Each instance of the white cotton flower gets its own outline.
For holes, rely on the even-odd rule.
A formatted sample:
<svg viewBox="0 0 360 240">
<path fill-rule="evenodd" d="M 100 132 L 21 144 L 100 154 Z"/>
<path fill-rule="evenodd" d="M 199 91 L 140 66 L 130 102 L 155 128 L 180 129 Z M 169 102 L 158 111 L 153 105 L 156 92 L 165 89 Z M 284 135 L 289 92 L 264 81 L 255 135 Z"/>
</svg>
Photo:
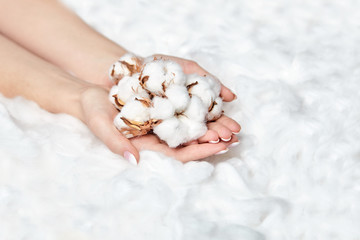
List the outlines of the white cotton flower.
<svg viewBox="0 0 360 240">
<path fill-rule="evenodd" d="M 131 76 L 136 73 L 139 73 L 142 65 L 141 59 L 134 55 L 134 54 L 129 53 L 124 55 L 116 62 L 115 62 L 109 70 L 109 76 L 111 80 L 115 83 L 116 83 L 125 76 Z"/>
<path fill-rule="evenodd" d="M 128 128 L 128 125 L 122 120 L 122 116 L 123 117 L 121 113 L 118 113 L 114 119 L 114 124 L 117 129 L 120 130 Z"/>
<path fill-rule="evenodd" d="M 205 134 L 207 130 L 206 122 L 218 119 L 222 114 L 222 110 L 223 102 L 220 96 L 220 92 L 221 86 L 218 80 L 212 76 L 201 76 L 194 74 L 186 76 L 183 71 L 180 65 L 170 60 L 157 59 L 152 57 L 145 59 L 139 73 L 135 73 L 131 72 L 129 76 L 123 76 L 116 86 L 111 89 L 109 95 L 110 101 L 120 110 L 120 114 L 115 118 L 114 123 L 121 133 L 129 138 L 146 134 L 152 130 L 161 139 L 173 148 L 190 141 L 197 139 Z M 129 62 L 132 58 L 129 56 L 125 60 Z M 124 64 L 129 67 L 129 63 Z"/>
<path fill-rule="evenodd" d="M 119 60 L 121 62 L 125 62 L 129 64 L 129 65 L 136 66 L 138 68 L 140 68 L 142 63 L 140 58 L 132 53 L 127 53 L 123 55 Z"/>
<path fill-rule="evenodd" d="M 116 62 L 115 62 L 109 70 L 109 76 L 111 80 L 115 83 L 117 83 L 119 80 L 120 79 L 125 76 L 130 76 L 131 74 L 131 73 L 127 66 L 122 63 L 118 61 Z"/>
<path fill-rule="evenodd" d="M 114 86 L 113 85 L 111 89 L 110 89 L 108 97 L 110 102 L 118 109 L 120 110 L 120 107 L 116 104 L 115 99 L 117 95 L 118 91 L 118 87 L 119 86 L 115 85 Z"/>
<path fill-rule="evenodd" d="M 165 86 L 167 87 L 171 85 L 172 84 L 184 86 L 186 82 L 186 78 L 181 66 L 177 63 L 173 61 L 168 60 L 164 61 L 164 62 Z"/>
<path fill-rule="evenodd" d="M 170 118 L 174 116 L 175 110 L 173 104 L 167 99 L 156 96 L 152 99 L 152 103 L 153 105 L 150 109 L 150 118 L 153 119 L 157 119 L 157 120 Z"/>
<path fill-rule="evenodd" d="M 205 117 L 208 111 L 207 110 L 200 98 L 196 96 L 193 96 L 190 100 L 190 101 L 186 109 L 183 113 L 186 117 L 195 121 L 203 122 L 205 121 Z"/>
<path fill-rule="evenodd" d="M 176 117 L 171 117 L 173 118 L 166 119 L 164 120 L 158 125 L 153 128 L 153 131 L 159 138 L 167 143 L 169 147 L 174 148 L 178 146 L 183 143 L 187 142 L 188 137 L 187 136 L 188 131 L 186 125 Z"/>
<path fill-rule="evenodd" d="M 216 96 L 219 96 L 220 94 L 221 88 L 221 84 L 219 80 L 214 76 L 210 75 L 207 75 L 203 77 L 207 80 L 207 81 L 210 87 L 214 92 Z"/>
<path fill-rule="evenodd" d="M 187 84 L 189 93 L 193 96 L 196 96 L 200 98 L 207 108 L 211 107 L 210 106 L 217 96 L 216 94 L 211 87 L 206 78 L 195 74 L 193 74 L 188 76 Z"/>
<path fill-rule="evenodd" d="M 203 121 L 197 121 L 193 119 L 187 117 L 183 115 L 181 116 L 179 116 L 179 120 L 185 125 L 187 130 L 186 141 L 184 142 L 188 142 L 197 139 L 201 137 L 206 133 L 207 129 L 206 123 Z"/>
<path fill-rule="evenodd" d="M 131 138 L 135 136 L 131 133 L 131 130 L 127 124 L 123 121 L 123 117 L 121 113 L 118 113 L 114 119 L 114 124 L 117 129 L 127 138 Z"/>
<path fill-rule="evenodd" d="M 168 99 L 173 105 L 175 109 L 175 112 L 179 113 L 185 110 L 190 100 L 190 96 L 189 95 L 186 87 L 185 86 L 177 85 L 171 85 L 167 88 L 165 93 Z"/>
<path fill-rule="evenodd" d="M 142 85 L 142 87 L 152 92 L 157 95 L 163 95 L 165 86 L 163 84 L 165 81 L 164 66 L 164 62 L 161 60 L 155 60 L 155 61 L 147 63 L 143 68 L 140 81 Z"/>
<path fill-rule="evenodd" d="M 124 106 L 121 111 L 122 116 L 129 120 L 141 123 L 143 123 L 150 120 L 150 113 L 149 106 L 145 105 L 142 99 L 137 99 L 136 97 L 136 99 L 128 101 Z"/>
<path fill-rule="evenodd" d="M 208 121 L 212 121 L 216 120 L 221 116 L 223 111 L 222 109 L 223 105 L 223 101 L 221 97 L 217 97 L 213 103 L 211 107 L 211 109 L 209 109 L 209 111 L 206 116 L 206 120 Z"/>
<path fill-rule="evenodd" d="M 144 88 L 158 95 L 163 95 L 168 87 L 173 84 L 182 86 L 186 83 L 186 79 L 185 75 L 182 70 L 181 66 L 175 62 L 167 60 L 158 60 L 154 60 L 144 65 L 141 75 L 141 83 Z"/>
<path fill-rule="evenodd" d="M 139 74 L 136 74 L 132 76 L 126 76 L 121 79 L 118 84 L 118 90 L 117 95 L 118 99 L 125 103 L 130 100 L 134 99 L 134 95 L 141 96 L 139 97 L 145 98 L 149 98 L 149 97 L 148 93 L 140 86 L 139 78 L 138 80 Z"/>
</svg>

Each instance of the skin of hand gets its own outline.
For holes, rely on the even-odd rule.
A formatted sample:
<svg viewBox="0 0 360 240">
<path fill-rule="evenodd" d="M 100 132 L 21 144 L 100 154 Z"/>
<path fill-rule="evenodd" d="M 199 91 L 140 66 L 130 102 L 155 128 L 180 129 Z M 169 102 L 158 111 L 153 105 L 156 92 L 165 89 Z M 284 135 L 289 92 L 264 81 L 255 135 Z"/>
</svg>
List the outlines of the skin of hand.
<svg viewBox="0 0 360 240">
<path fill-rule="evenodd" d="M 204 158 L 225 150 L 232 143 L 237 141 L 237 138 L 233 138 L 230 142 L 221 142 L 214 144 L 195 142 L 183 147 L 172 149 L 162 142 L 155 135 L 147 135 L 129 140 L 120 134 L 113 124 L 113 120 L 117 112 L 108 99 L 108 90 L 103 87 L 80 80 L 27 51 L 0 34 L 0 90 L 6 97 L 22 96 L 28 99 L 37 102 L 42 108 L 54 113 L 66 113 L 72 115 L 85 123 L 92 130 L 94 134 L 108 146 L 110 150 L 127 158 L 126 152 L 133 155 L 136 160 L 139 161 L 139 150 L 145 149 L 159 151 L 184 162 Z"/>
<path fill-rule="evenodd" d="M 177 148 L 170 148 L 156 136 L 152 134 L 148 134 L 140 137 L 136 137 L 129 140 L 122 135 L 115 127 L 113 123 L 113 120 L 118 112 L 108 100 L 108 92 L 106 89 L 96 86 L 89 88 L 82 93 L 81 104 L 84 116 L 83 120 L 99 139 L 103 141 L 109 148 L 112 152 L 122 155 L 127 151 L 133 154 L 138 162 L 139 156 L 139 151 L 144 150 L 152 150 L 161 152 L 183 162 L 202 159 L 213 155 L 222 151 L 226 151 L 228 146 L 238 141 L 237 137 L 235 136 L 228 142 L 209 143 L 201 141 L 201 139 L 186 146 L 182 146 Z M 225 118 L 223 121 L 227 121 Z"/>
</svg>

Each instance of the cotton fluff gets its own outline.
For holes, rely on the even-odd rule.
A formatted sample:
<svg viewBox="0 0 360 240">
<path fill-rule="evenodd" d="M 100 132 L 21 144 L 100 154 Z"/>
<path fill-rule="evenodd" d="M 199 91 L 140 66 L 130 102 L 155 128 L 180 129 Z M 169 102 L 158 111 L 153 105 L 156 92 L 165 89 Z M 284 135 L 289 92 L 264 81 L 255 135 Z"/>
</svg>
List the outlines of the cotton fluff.
<svg viewBox="0 0 360 240">
<path fill-rule="evenodd" d="M 168 146 L 173 148 L 178 146 L 179 144 L 187 142 L 191 140 L 187 135 L 188 134 L 188 130 L 186 125 L 176 117 L 171 117 L 173 118 L 166 119 L 162 121 L 162 123 L 154 127 L 153 132 L 161 139 L 165 141 L 168 145 Z"/>
<path fill-rule="evenodd" d="M 119 110 L 121 109 L 119 105 L 119 104 L 116 103 L 117 96 L 118 92 L 118 88 L 119 89 L 117 85 L 114 85 L 110 90 L 109 95 L 108 97 L 111 103 Z"/>
<path fill-rule="evenodd" d="M 180 65 L 173 61 L 153 58 L 148 58 L 143 61 L 143 65 L 127 76 L 122 76 L 122 78 L 110 91 L 110 99 L 120 112 L 114 120 L 114 124 L 118 130 L 128 138 L 144 135 L 152 131 L 162 140 L 166 142 L 170 147 L 176 147 L 180 145 L 203 136 L 207 130 L 206 122 L 216 120 L 221 116 L 223 102 L 219 95 L 220 91 L 220 85 L 215 78 L 207 76 L 199 76 L 195 74 L 189 75 L 184 74 Z M 131 60 L 135 63 L 141 62 L 139 61 Z"/>
<path fill-rule="evenodd" d="M 219 115 L 221 115 L 223 110 L 222 109 L 223 105 L 223 101 L 221 97 L 217 97 L 214 101 L 211 109 L 209 109 L 209 111 L 206 116 L 206 120 L 209 121 L 213 121 L 217 119 Z"/>
<path fill-rule="evenodd" d="M 216 94 L 208 82 L 206 77 L 204 77 L 194 74 L 193 74 L 189 76 L 186 85 L 187 83 L 189 93 L 192 95 L 198 96 L 200 98 L 207 108 L 209 108 L 219 93 Z"/>
<path fill-rule="evenodd" d="M 148 98 L 149 96 L 147 92 L 140 86 L 139 79 L 139 74 L 135 74 L 132 76 L 126 76 L 121 79 L 121 81 L 119 81 L 118 85 L 113 85 L 115 86 L 111 87 L 117 89 L 117 98 L 118 102 L 120 105 L 124 105 L 128 100 L 133 100 L 135 95 L 140 97 L 143 98 Z M 111 92 L 113 92 L 112 89 Z"/>
<path fill-rule="evenodd" d="M 196 96 L 193 96 L 190 100 L 190 101 L 187 108 L 186 109 L 183 114 L 184 115 L 190 119 L 201 122 L 203 122 L 205 121 L 205 117 L 207 113 L 207 109 L 204 105 L 200 98 Z"/>
<path fill-rule="evenodd" d="M 115 62 L 109 70 L 109 76 L 112 81 L 116 84 L 125 76 L 131 76 L 135 73 L 138 73 L 142 63 L 141 59 L 131 53 L 128 53 L 124 55 L 116 62 Z"/>
<path fill-rule="evenodd" d="M 175 109 L 173 105 L 168 99 L 155 96 L 152 100 L 152 106 L 150 109 L 150 115 L 151 119 L 165 119 L 170 118 L 173 116 L 174 116 Z"/>
<path fill-rule="evenodd" d="M 185 86 L 177 85 L 170 85 L 166 90 L 166 92 L 165 93 L 168 99 L 173 105 L 177 113 L 184 111 L 187 107 L 190 100 L 190 97 L 186 87 Z"/>
<path fill-rule="evenodd" d="M 121 110 L 121 115 L 127 119 L 129 119 L 133 121 L 143 123 L 149 120 L 150 118 L 150 114 L 149 107 L 145 106 L 141 99 L 135 98 L 136 99 L 127 102 Z"/>
<path fill-rule="evenodd" d="M 172 61 L 168 60 L 156 59 L 155 61 L 149 62 L 145 64 L 141 73 L 141 83 L 143 87 L 149 91 L 154 93 L 157 95 L 164 95 L 166 90 L 169 86 L 173 84 L 178 85 L 184 85 L 186 79 L 184 74 L 180 65 Z"/>
<path fill-rule="evenodd" d="M 185 139 L 184 143 L 190 141 L 194 139 L 197 139 L 202 136 L 206 133 L 207 129 L 206 123 L 203 121 L 196 121 L 184 115 L 182 116 L 180 116 L 179 119 L 184 126 L 186 127 L 187 133 L 187 139 Z"/>
<path fill-rule="evenodd" d="M 165 82 L 165 86 L 167 87 L 172 84 L 179 85 L 184 85 L 185 81 L 186 83 L 186 78 L 181 66 L 175 62 L 169 60 L 165 60 L 164 62 Z"/>
<path fill-rule="evenodd" d="M 164 68 L 165 66 L 163 62 L 164 61 L 156 60 L 155 61 L 147 63 L 144 67 L 141 73 L 141 79 L 140 77 L 141 86 L 145 89 L 157 95 L 163 95 L 164 93 L 164 87 L 163 83 L 165 82 L 165 75 Z"/>
</svg>

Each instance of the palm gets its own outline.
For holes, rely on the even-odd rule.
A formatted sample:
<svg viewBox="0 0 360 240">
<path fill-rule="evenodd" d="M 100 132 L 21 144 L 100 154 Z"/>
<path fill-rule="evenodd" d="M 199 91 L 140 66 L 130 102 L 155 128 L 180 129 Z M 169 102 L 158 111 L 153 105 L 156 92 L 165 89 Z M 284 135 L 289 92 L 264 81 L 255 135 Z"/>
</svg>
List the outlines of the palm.
<svg viewBox="0 0 360 240">
<path fill-rule="evenodd" d="M 122 153 L 124 146 L 129 145 L 130 142 L 138 151 L 143 150 L 149 150 L 158 151 L 184 162 L 204 158 L 213 155 L 218 152 L 227 148 L 228 145 L 237 140 L 235 136 L 232 141 L 227 143 L 221 142 L 214 144 L 208 143 L 208 138 L 214 135 L 215 131 L 213 130 L 209 130 L 207 134 L 199 140 L 188 145 L 176 148 L 170 148 L 156 136 L 152 134 L 148 134 L 140 137 L 132 138 L 130 141 L 120 134 L 113 124 L 113 120 L 118 112 L 112 105 L 108 99 L 108 91 L 101 87 L 92 87 L 84 92 L 82 99 L 82 106 L 85 118 L 85 122 L 97 137 L 101 140 L 115 153 Z M 224 121 L 228 118 L 224 116 L 220 121 Z M 211 129 L 211 124 L 216 124 L 212 122 L 209 126 Z"/>
</svg>

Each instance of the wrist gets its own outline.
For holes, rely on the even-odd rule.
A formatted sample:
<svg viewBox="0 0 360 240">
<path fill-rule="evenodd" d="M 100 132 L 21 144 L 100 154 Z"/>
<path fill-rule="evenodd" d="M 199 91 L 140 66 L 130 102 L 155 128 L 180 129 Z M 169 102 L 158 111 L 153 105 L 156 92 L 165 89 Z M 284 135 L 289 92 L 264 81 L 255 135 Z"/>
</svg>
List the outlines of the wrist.
<svg viewBox="0 0 360 240">
<path fill-rule="evenodd" d="M 77 118 L 82 121 L 84 121 L 83 110 L 82 111 L 81 100 L 82 96 L 85 91 L 93 86 L 93 85 L 87 82 L 78 79 L 72 76 L 65 74 L 61 74 L 65 76 L 58 76 L 57 80 L 53 79 L 54 87 L 49 95 L 49 99 L 45 100 L 42 107 L 51 112 L 56 113 L 65 113 Z"/>
<path fill-rule="evenodd" d="M 94 53 L 93 57 L 87 59 L 81 66 L 77 66 L 78 71 L 74 72 L 76 76 L 90 83 L 107 87 L 111 87 L 112 83 L 109 79 L 108 73 L 109 69 L 112 65 L 115 62 L 122 56 L 128 52 L 128 51 L 120 47 L 106 50 L 101 49 L 102 52 Z"/>
</svg>

